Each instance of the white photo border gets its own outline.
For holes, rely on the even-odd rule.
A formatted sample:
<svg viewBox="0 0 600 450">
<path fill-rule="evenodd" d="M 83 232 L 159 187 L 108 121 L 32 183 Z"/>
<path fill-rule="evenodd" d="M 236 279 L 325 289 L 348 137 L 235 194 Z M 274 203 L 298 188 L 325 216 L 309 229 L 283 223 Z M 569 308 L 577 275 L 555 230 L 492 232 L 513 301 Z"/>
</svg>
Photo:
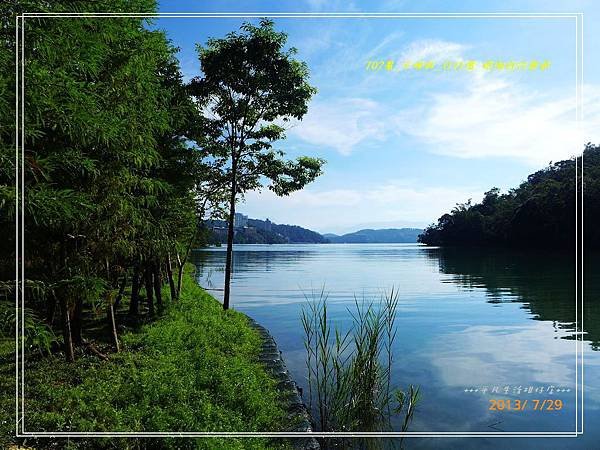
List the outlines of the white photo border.
<svg viewBox="0 0 600 450">
<path fill-rule="evenodd" d="M 583 434 L 584 370 L 583 341 L 584 287 L 583 254 L 584 243 L 583 228 L 583 183 L 581 183 L 581 211 L 579 207 L 577 189 L 579 185 L 577 157 L 581 157 L 583 178 L 583 152 L 575 155 L 575 223 L 576 227 L 575 246 L 575 431 L 526 432 L 329 432 L 53 432 L 49 431 L 37 432 L 26 431 L 24 424 L 24 377 L 25 357 L 20 345 L 24 337 L 24 264 L 22 258 L 24 254 L 24 105 L 25 83 L 24 79 L 25 41 L 24 24 L 26 18 L 72 18 L 95 17 L 172 18 L 240 18 L 247 19 L 268 17 L 273 18 L 372 18 L 420 19 L 489 18 L 574 19 L 575 29 L 575 115 L 581 148 L 585 143 L 581 134 L 583 113 L 582 105 L 583 85 L 583 12 L 549 13 L 519 12 L 455 13 L 451 12 L 413 13 L 358 13 L 343 12 L 321 13 L 203 13 L 45 13 L 25 12 L 15 17 L 15 78 L 16 144 L 15 149 L 16 211 L 15 218 L 16 232 L 15 249 L 16 253 L 15 306 L 16 321 L 15 344 L 15 416 L 16 437 L 53 438 L 108 437 L 271 437 L 303 438 L 310 437 L 377 437 L 381 438 L 414 437 L 444 437 L 448 438 L 483 437 L 505 438 L 520 437 L 576 437 Z M 579 331 L 579 307 L 581 307 L 581 331 Z"/>
</svg>

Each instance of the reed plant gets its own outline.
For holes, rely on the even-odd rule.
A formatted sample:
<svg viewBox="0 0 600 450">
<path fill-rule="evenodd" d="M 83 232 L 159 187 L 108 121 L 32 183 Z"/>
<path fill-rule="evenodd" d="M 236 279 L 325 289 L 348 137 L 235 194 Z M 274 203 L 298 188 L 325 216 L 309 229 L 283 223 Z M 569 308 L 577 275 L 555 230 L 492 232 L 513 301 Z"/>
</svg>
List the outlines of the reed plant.
<svg viewBox="0 0 600 450">
<path fill-rule="evenodd" d="M 328 307 L 328 297 L 324 289 L 309 296 L 301 312 L 301 320 L 305 335 L 305 341 L 309 405 L 316 430 L 326 432 L 374 432 L 392 430 L 392 417 L 400 416 L 401 431 L 407 431 L 419 400 L 419 388 L 411 385 L 405 391 L 392 386 L 393 345 L 396 337 L 396 315 L 398 303 L 398 291 L 393 288 L 376 300 L 358 299 L 355 295 L 353 308 L 348 308 L 352 321 L 350 328 L 344 331 L 332 322 Z M 347 447 L 350 443 L 339 439 L 324 439 L 321 445 L 326 448 Z M 381 446 L 373 440 L 362 442 L 361 447 Z"/>
</svg>

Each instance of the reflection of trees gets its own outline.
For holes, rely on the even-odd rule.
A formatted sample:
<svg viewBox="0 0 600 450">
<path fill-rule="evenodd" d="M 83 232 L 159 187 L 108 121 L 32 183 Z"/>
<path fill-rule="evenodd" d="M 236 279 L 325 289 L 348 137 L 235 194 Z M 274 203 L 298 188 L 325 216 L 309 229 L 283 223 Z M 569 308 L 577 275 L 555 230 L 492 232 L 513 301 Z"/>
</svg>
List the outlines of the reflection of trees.
<svg viewBox="0 0 600 450">
<path fill-rule="evenodd" d="M 523 307 L 531 312 L 535 320 L 554 321 L 558 328 L 575 332 L 575 279 L 574 256 L 570 254 L 535 251 L 514 251 L 495 249 L 461 248 L 429 248 L 424 250 L 430 259 L 438 261 L 440 272 L 450 275 L 451 282 L 466 288 L 485 288 L 491 304 L 510 301 L 523 303 Z M 599 255 L 594 255 L 586 265 L 585 303 L 584 320 L 585 339 L 591 341 L 594 350 L 600 350 L 600 310 L 597 295 L 600 290 L 600 276 L 594 274 L 591 269 L 600 259 Z M 574 339 L 573 333 L 566 338 Z"/>
<path fill-rule="evenodd" d="M 257 272 L 271 272 L 275 266 L 279 269 L 284 268 L 289 266 L 291 270 L 298 267 L 298 263 L 302 260 L 314 256 L 315 252 L 307 249 L 306 251 L 290 250 L 261 250 L 263 251 L 234 249 L 233 256 L 233 274 L 238 270 Z M 202 275 L 208 268 L 217 271 L 224 267 L 226 255 L 224 251 L 194 251 L 190 259 L 193 264 L 195 264 L 200 275 Z"/>
</svg>

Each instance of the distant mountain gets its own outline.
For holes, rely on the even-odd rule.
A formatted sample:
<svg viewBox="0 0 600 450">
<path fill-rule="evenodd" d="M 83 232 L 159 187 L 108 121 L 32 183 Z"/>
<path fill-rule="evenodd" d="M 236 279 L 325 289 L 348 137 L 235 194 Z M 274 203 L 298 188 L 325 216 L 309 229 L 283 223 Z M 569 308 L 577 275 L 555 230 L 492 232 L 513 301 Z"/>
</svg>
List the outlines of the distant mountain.
<svg viewBox="0 0 600 450">
<path fill-rule="evenodd" d="M 268 220 L 261 220 L 248 218 L 244 226 L 236 227 L 234 238 L 234 243 L 241 244 L 266 244 L 327 243 L 328 241 L 320 234 L 311 230 L 295 225 L 276 224 Z M 208 240 L 210 244 L 224 244 L 227 240 L 227 222 L 220 220 L 209 220 L 205 223 L 211 232 Z"/>
<path fill-rule="evenodd" d="M 411 228 L 392 229 L 379 229 L 375 230 L 371 229 L 365 229 L 352 233 L 341 235 L 339 235 L 328 233 L 322 236 L 327 239 L 332 243 L 416 243 L 418 235 L 422 233 L 423 229 Z"/>
<path fill-rule="evenodd" d="M 327 241 L 322 235 L 316 232 L 296 225 L 276 224 L 269 221 L 264 221 L 256 219 L 248 219 L 248 226 L 254 227 L 258 229 L 266 230 L 284 237 L 287 241 L 287 243 L 326 243 Z"/>
<path fill-rule="evenodd" d="M 243 222 L 235 227 L 234 244 L 275 244 L 326 243 L 416 243 L 418 235 L 424 231 L 416 228 L 384 229 L 365 229 L 342 235 L 328 233 L 322 235 L 314 231 L 295 225 L 276 224 L 268 220 L 251 219 L 244 216 Z M 222 220 L 209 220 L 205 222 L 209 231 L 207 239 L 209 244 L 224 244 L 227 240 L 227 222 Z"/>
</svg>

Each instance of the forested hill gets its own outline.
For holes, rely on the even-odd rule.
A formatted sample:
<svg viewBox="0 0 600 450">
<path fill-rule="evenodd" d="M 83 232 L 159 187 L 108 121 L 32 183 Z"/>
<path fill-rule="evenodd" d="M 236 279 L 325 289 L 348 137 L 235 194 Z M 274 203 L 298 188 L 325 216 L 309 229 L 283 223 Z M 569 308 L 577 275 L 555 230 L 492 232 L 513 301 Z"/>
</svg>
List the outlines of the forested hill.
<svg viewBox="0 0 600 450">
<path fill-rule="evenodd" d="M 417 237 L 424 230 L 413 228 L 402 228 L 400 229 L 379 229 L 375 230 L 371 229 L 365 229 L 355 232 L 342 235 L 329 234 L 323 235 L 332 243 L 413 243 L 417 242 Z"/>
<path fill-rule="evenodd" d="M 293 244 L 300 243 L 415 243 L 419 234 L 424 230 L 415 228 L 387 229 L 366 229 L 342 235 L 330 234 L 322 235 L 314 231 L 295 225 L 276 224 L 272 222 L 248 218 L 246 226 L 235 228 L 234 243 L 241 244 L 284 244 L 289 243 Z M 226 242 L 227 224 L 224 220 L 208 220 L 205 224 L 208 230 L 206 241 L 210 244 L 223 244 Z"/>
<path fill-rule="evenodd" d="M 234 243 L 243 244 L 278 244 L 293 243 L 324 243 L 328 242 L 322 235 L 314 231 L 295 225 L 290 225 L 276 224 L 272 222 L 255 219 L 248 219 L 247 226 L 236 229 L 234 239 Z M 211 220 L 206 222 L 211 231 L 208 241 L 212 244 L 224 244 L 226 241 L 226 222 L 218 220 Z"/>
<path fill-rule="evenodd" d="M 436 223 L 429 226 L 419 237 L 419 242 L 431 245 L 451 246 L 456 245 L 469 245 L 522 246 L 556 248 L 572 248 L 575 243 L 576 186 L 575 179 L 576 161 L 579 168 L 578 176 L 581 177 L 581 168 L 583 163 L 583 182 L 579 179 L 577 196 L 580 200 L 581 187 L 583 183 L 584 205 L 584 235 L 586 248 L 600 248 L 600 228 L 594 225 L 600 216 L 600 147 L 588 144 L 583 152 L 583 161 L 580 157 L 557 162 L 532 174 L 519 186 L 503 194 L 496 187 L 486 192 L 481 203 L 472 204 L 470 200 L 465 203 L 457 205 L 452 211 L 441 216 Z"/>
</svg>

